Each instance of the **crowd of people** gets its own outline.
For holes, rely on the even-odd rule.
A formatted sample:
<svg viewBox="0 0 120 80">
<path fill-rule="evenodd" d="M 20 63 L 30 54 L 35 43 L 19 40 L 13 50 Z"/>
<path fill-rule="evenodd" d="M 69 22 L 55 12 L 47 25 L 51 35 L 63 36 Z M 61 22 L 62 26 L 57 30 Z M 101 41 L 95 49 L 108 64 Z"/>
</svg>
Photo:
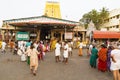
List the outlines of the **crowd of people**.
<svg viewBox="0 0 120 80">
<path fill-rule="evenodd" d="M 114 80 L 120 80 L 120 43 L 118 42 L 119 43 L 115 43 L 107 44 L 103 43 L 100 48 L 97 48 L 95 44 L 90 44 L 88 48 L 87 49 L 87 56 L 91 57 L 90 58 L 89 62 L 91 67 L 93 68 L 97 68 L 100 71 L 104 72 L 108 71 L 111 72 L 112 70 L 113 74 Z M 26 61 L 29 66 L 30 64 L 30 69 L 33 75 L 36 75 L 36 73 L 38 66 L 38 62 L 42 60 L 43 62 L 47 51 L 49 51 L 51 50 L 51 46 L 50 42 L 39 41 L 35 41 L 33 42 L 29 40 L 30 41 L 23 41 L 13 42 L 12 39 L 9 43 L 10 49 L 10 51 L 12 51 L 14 55 L 16 54 L 20 56 L 21 57 L 21 61 Z M 58 40 L 57 40 L 54 46 L 55 47 L 53 52 L 55 53 L 55 61 L 56 63 L 61 62 L 68 64 L 69 55 L 70 56 L 72 56 L 73 44 L 73 42 L 69 42 L 67 41 L 61 42 Z M 83 56 L 83 50 L 82 52 L 83 47 L 83 43 L 81 41 L 78 46 L 78 56 Z M 4 53 L 6 52 L 5 47 L 7 45 L 4 40 L 2 43 L 2 53 Z M 62 61 L 60 57 L 60 56 L 62 55 Z"/>
<path fill-rule="evenodd" d="M 92 68 L 96 68 L 100 71 L 105 72 L 106 71 L 110 71 L 111 72 L 112 70 L 114 80 L 120 80 L 120 43 L 119 42 L 117 43 L 113 43 L 108 45 L 106 44 L 102 44 L 100 48 L 99 49 L 95 46 L 97 45 L 92 45 L 92 49 L 89 50 L 91 50 L 90 53 L 91 51 L 90 60 L 90 65 Z"/>
<path fill-rule="evenodd" d="M 27 42 L 23 41 L 19 41 L 14 50 L 14 52 L 18 52 L 13 54 L 19 54 L 17 55 L 21 56 L 21 61 L 26 61 L 29 66 L 30 64 L 30 69 L 34 76 L 35 74 L 36 76 L 36 72 L 38 67 L 38 61 L 42 60 L 43 62 L 44 60 L 44 59 L 46 51 L 49 51 L 49 45 L 47 42 L 45 45 L 43 41 L 35 41 L 33 42 L 29 41 Z"/>
<path fill-rule="evenodd" d="M 30 41 L 23 41 L 23 40 L 15 42 L 11 40 L 9 43 L 9 48 L 11 53 L 12 51 L 13 55 L 19 55 L 21 60 L 21 61 L 26 62 L 27 62 L 28 65 L 30 65 L 30 69 L 33 75 L 36 75 L 37 67 L 38 69 L 38 62 L 40 61 L 44 61 L 44 60 L 46 53 L 47 52 L 51 50 L 50 47 L 51 47 L 50 42 L 44 41 L 33 41 L 33 42 L 29 40 Z M 68 63 L 68 57 L 71 56 L 72 56 L 72 43 L 70 42 L 68 43 L 67 41 L 61 42 L 59 40 L 55 43 L 54 50 L 56 51 L 52 51 L 55 53 L 55 61 L 58 62 L 62 62 L 66 64 Z M 6 46 L 8 46 L 6 42 L 4 41 L 2 41 L 2 53 L 4 53 L 5 55 L 6 50 Z M 64 59 L 60 60 L 60 57 L 62 54 L 63 51 L 63 58 Z M 53 49 L 53 46 L 52 47 Z"/>
<path fill-rule="evenodd" d="M 45 52 L 50 50 L 48 41 L 45 45 L 43 41 L 33 41 L 33 42 L 29 40 L 30 41 L 22 41 L 24 40 L 15 42 L 12 40 L 7 44 L 3 39 L 1 46 L 1 50 L 4 55 L 6 52 L 6 48 L 9 47 L 11 53 L 13 53 L 13 55 L 19 55 L 21 60 L 21 61 L 26 62 L 27 62 L 28 65 L 30 65 L 30 69 L 33 75 L 36 75 L 36 73 L 38 66 L 38 61 L 40 60 L 44 60 Z"/>
</svg>

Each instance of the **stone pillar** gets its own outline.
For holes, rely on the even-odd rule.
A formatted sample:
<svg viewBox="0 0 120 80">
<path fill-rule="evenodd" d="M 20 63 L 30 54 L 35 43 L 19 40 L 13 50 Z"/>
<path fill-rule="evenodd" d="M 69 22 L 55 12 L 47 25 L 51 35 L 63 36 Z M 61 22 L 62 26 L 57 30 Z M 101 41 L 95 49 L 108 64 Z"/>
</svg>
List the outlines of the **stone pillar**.
<svg viewBox="0 0 120 80">
<path fill-rule="evenodd" d="M 82 41 L 86 40 L 85 39 L 85 32 L 82 32 Z"/>
<path fill-rule="evenodd" d="M 75 32 L 72 32 L 72 42 L 74 40 L 74 36 Z"/>
<path fill-rule="evenodd" d="M 1 34 L 2 34 L 2 40 L 6 40 L 5 39 L 4 31 L 5 33 L 4 29 Z"/>
<path fill-rule="evenodd" d="M 63 41 L 63 32 L 59 33 L 61 34 L 61 41 Z"/>
<path fill-rule="evenodd" d="M 41 40 L 40 39 L 40 34 L 41 30 L 37 30 L 37 41 Z"/>
</svg>

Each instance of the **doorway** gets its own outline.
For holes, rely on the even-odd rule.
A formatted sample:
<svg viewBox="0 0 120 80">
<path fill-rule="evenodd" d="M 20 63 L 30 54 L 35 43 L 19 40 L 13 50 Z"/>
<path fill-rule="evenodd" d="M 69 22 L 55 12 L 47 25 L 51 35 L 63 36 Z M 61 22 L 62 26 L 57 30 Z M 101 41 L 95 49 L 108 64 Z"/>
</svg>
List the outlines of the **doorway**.
<svg viewBox="0 0 120 80">
<path fill-rule="evenodd" d="M 41 28 L 40 39 L 41 40 L 50 40 L 51 36 L 51 29 L 47 28 Z"/>
</svg>

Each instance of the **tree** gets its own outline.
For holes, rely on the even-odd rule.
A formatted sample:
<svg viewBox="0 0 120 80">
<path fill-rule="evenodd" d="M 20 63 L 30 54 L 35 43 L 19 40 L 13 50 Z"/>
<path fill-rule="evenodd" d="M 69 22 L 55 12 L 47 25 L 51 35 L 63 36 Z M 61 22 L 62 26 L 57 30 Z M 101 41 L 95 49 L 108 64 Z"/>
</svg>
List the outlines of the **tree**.
<svg viewBox="0 0 120 80">
<path fill-rule="evenodd" d="M 100 11 L 100 15 L 101 23 L 102 25 L 107 17 L 108 19 L 109 13 L 108 9 L 107 9 L 103 7 Z"/>
<path fill-rule="evenodd" d="M 100 27 L 104 22 L 104 21 L 107 17 L 108 19 L 109 13 L 108 9 L 107 9 L 103 7 L 100 11 L 99 13 L 98 11 L 94 9 L 91 11 L 83 15 L 82 19 L 79 20 L 83 22 L 84 22 L 85 27 L 87 28 L 89 22 L 92 20 L 95 25 L 96 29 L 100 29 Z"/>
</svg>

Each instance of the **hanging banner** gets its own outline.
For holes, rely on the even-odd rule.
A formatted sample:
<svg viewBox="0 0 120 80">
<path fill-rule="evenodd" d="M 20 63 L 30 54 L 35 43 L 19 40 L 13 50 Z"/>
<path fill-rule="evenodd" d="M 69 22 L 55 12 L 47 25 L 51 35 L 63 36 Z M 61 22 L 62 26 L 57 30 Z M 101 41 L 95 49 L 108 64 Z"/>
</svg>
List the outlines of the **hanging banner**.
<svg viewBox="0 0 120 80">
<path fill-rule="evenodd" d="M 16 40 L 29 40 L 29 32 L 17 32 L 16 35 Z"/>
</svg>

